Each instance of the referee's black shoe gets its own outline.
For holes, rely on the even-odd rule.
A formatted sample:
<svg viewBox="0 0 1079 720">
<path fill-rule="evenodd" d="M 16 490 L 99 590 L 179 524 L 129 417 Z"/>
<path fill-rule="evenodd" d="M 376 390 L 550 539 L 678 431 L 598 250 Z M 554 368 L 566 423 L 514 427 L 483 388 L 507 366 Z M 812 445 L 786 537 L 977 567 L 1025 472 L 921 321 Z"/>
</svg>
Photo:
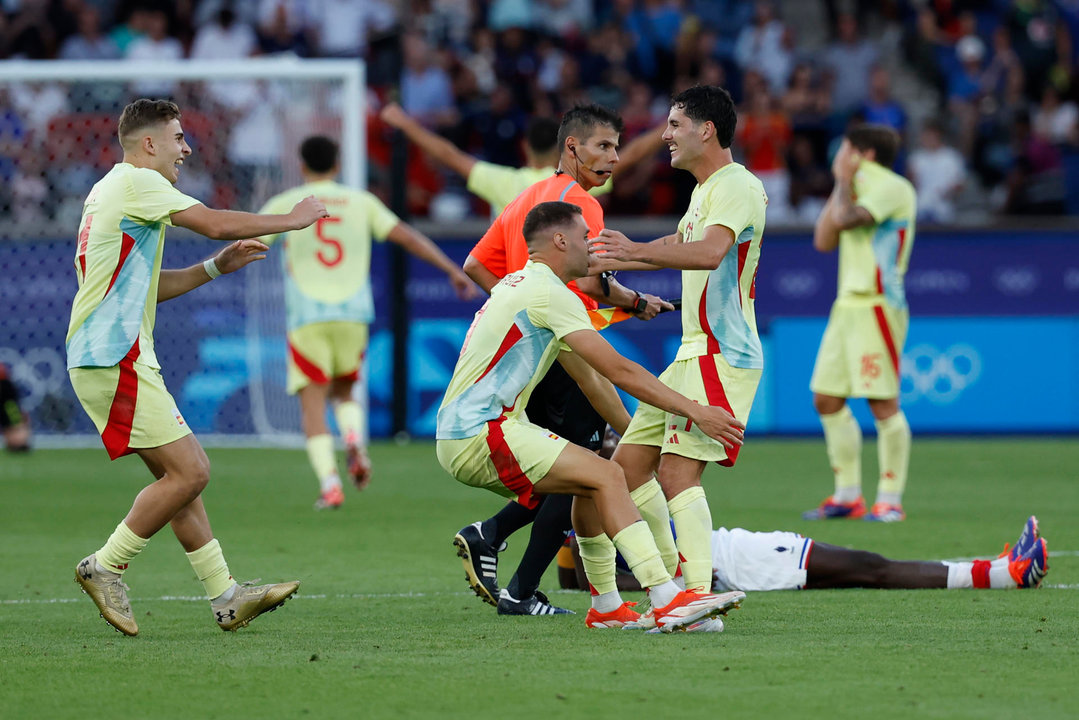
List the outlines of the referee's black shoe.
<svg viewBox="0 0 1079 720">
<path fill-rule="evenodd" d="M 529 598 L 522 600 L 518 600 L 512 597 L 507 590 L 503 589 L 498 600 L 497 611 L 499 615 L 542 615 L 575 614 L 573 610 L 553 606 L 544 593 L 537 591 Z"/>
</svg>

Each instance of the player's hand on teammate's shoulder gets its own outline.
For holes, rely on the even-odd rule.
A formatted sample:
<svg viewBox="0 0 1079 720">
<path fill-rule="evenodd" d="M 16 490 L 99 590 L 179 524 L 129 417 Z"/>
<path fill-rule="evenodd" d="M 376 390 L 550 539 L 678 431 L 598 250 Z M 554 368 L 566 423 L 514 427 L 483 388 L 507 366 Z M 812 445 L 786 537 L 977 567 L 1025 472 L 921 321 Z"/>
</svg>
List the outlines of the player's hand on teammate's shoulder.
<svg viewBox="0 0 1079 720">
<path fill-rule="evenodd" d="M 479 291 L 477 285 L 461 270 L 450 275 L 449 279 L 459 299 L 464 300 L 470 300 L 478 296 Z"/>
<path fill-rule="evenodd" d="M 307 227 L 314 223 L 318 220 L 330 216 L 323 202 L 312 195 L 306 197 L 295 205 L 290 213 L 296 221 L 297 225 L 296 229 L 302 229 Z"/>
<path fill-rule="evenodd" d="M 700 405 L 695 413 L 697 417 L 691 418 L 703 432 L 718 441 L 729 449 L 743 444 L 745 425 L 721 407 Z"/>
<path fill-rule="evenodd" d="M 243 239 L 229 244 L 215 256 L 214 263 L 222 274 L 227 274 L 240 269 L 250 263 L 265 258 L 268 246 L 258 240 L 252 239 Z"/>
<path fill-rule="evenodd" d="M 636 244 L 620 231 L 604 228 L 597 237 L 589 240 L 589 252 L 592 257 L 599 256 L 603 259 L 626 261 L 634 260 L 633 254 Z"/>
</svg>

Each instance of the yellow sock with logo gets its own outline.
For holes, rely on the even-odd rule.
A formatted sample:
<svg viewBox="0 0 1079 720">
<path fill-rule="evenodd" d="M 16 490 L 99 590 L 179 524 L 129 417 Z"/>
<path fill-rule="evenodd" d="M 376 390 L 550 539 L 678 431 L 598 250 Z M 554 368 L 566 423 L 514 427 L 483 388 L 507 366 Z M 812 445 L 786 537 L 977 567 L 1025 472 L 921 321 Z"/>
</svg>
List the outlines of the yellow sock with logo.
<svg viewBox="0 0 1079 720">
<path fill-rule="evenodd" d="M 605 534 L 593 537 L 576 537 L 584 571 L 589 583 L 592 605 L 598 612 L 611 612 L 619 607 L 622 603 L 617 587 L 616 574 L 616 549 L 613 543 Z"/>
<path fill-rule="evenodd" d="M 647 588 L 670 581 L 670 577 L 665 568 L 648 526 L 644 521 L 637 521 L 620 530 L 611 540 L 642 587 Z"/>
<path fill-rule="evenodd" d="M 660 485 L 656 479 L 652 478 L 629 494 L 650 529 L 668 574 L 674 577 L 678 564 L 678 551 L 670 523 L 671 518 L 667 504 Z"/>
<path fill-rule="evenodd" d="M 686 589 L 701 592 L 709 592 L 711 587 L 713 576 L 711 543 L 712 533 L 712 521 L 710 511 L 703 487 L 693 486 L 680 493 L 668 502 L 669 511 L 675 527 L 677 549 L 681 557 L 682 573 Z"/>
<path fill-rule="evenodd" d="M 339 432 L 347 445 L 363 445 L 365 432 L 363 415 L 359 403 L 355 401 L 345 401 L 337 404 L 334 411 Z"/>
<path fill-rule="evenodd" d="M 215 538 L 200 548 L 186 555 L 199 580 L 203 583 L 208 598 L 212 600 L 218 597 L 235 584 L 226 563 L 218 540 Z"/>
<path fill-rule="evenodd" d="M 880 476 L 876 501 L 894 505 L 900 505 L 907 478 L 912 438 L 910 428 L 904 413 L 900 409 L 898 413 L 876 423 L 878 438 L 878 455 Z"/>
<path fill-rule="evenodd" d="M 322 434 L 307 438 L 306 448 L 310 464 L 319 480 L 321 491 L 325 492 L 330 489 L 341 485 L 337 469 L 333 436 L 329 434 Z"/>
<path fill-rule="evenodd" d="M 834 499 L 839 502 L 854 502 L 861 494 L 861 459 L 862 437 L 861 430 L 849 407 L 845 405 L 840 411 L 832 414 L 821 415 L 820 419 L 824 432 L 827 454 L 834 474 L 835 484 Z"/>
<path fill-rule="evenodd" d="M 121 574 L 127 569 L 129 561 L 144 549 L 149 542 L 149 538 L 141 538 L 131 531 L 122 520 L 102 548 L 97 551 L 95 555 L 96 563 L 106 570 L 115 573 Z"/>
</svg>

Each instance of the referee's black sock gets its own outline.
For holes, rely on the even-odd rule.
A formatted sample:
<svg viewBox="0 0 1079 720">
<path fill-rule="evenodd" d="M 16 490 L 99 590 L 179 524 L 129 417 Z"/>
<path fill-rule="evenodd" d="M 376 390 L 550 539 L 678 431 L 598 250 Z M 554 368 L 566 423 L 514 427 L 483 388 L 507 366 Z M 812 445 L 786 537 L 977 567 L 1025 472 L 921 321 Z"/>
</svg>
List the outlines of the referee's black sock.
<svg viewBox="0 0 1079 720">
<path fill-rule="evenodd" d="M 544 573 L 556 556 L 565 541 L 567 532 L 572 528 L 571 511 L 573 495 L 548 495 L 544 499 L 534 520 L 530 538 L 519 565 L 507 588 L 511 596 L 522 600 L 531 597 L 537 590 Z"/>
<path fill-rule="evenodd" d="M 519 503 L 511 501 L 499 512 L 481 523 L 481 531 L 485 539 L 497 550 L 508 537 L 521 528 L 535 520 L 539 508 L 527 508 Z"/>
</svg>

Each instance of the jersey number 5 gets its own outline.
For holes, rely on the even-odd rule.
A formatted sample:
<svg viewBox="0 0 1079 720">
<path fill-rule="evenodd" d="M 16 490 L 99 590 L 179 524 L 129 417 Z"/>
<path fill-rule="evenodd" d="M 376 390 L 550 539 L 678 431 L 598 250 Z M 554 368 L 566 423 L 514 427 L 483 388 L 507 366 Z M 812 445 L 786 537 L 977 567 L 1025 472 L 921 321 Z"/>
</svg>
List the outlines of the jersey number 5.
<svg viewBox="0 0 1079 720">
<path fill-rule="evenodd" d="M 332 223 L 340 223 L 340 217 L 324 217 L 316 221 L 315 228 L 316 235 L 318 239 L 325 247 L 320 247 L 316 255 L 319 261 L 327 267 L 333 267 L 340 263 L 343 259 L 343 249 L 340 240 L 334 238 L 327 235 L 326 230 L 326 225 Z M 332 248 L 332 252 L 326 251 Z"/>
</svg>

